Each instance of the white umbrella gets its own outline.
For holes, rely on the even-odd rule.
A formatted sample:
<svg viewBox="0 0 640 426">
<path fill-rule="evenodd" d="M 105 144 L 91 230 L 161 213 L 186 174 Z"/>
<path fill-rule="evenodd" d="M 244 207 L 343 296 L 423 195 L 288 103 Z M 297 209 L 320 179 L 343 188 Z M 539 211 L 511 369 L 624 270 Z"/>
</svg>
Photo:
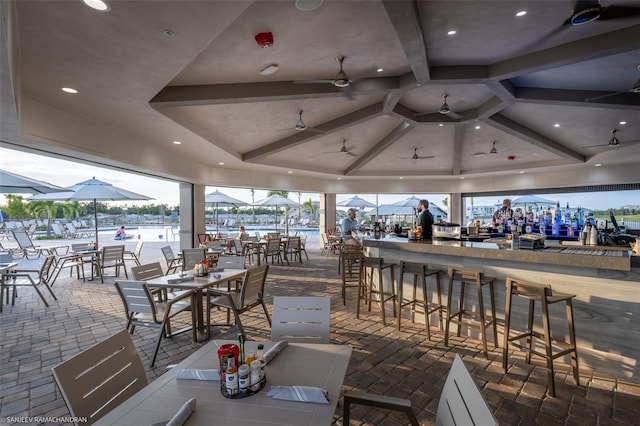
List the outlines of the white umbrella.
<svg viewBox="0 0 640 426">
<path fill-rule="evenodd" d="M 277 219 L 277 209 L 279 206 L 284 207 L 284 206 L 293 207 L 299 207 L 298 203 L 288 198 L 283 197 L 278 194 L 274 194 L 266 198 L 255 202 L 250 205 L 254 206 L 271 207 L 275 207 L 275 225 L 276 231 L 278 226 Z M 288 232 L 288 222 L 286 226 Z"/>
<path fill-rule="evenodd" d="M 151 200 L 152 198 L 123 189 L 116 187 L 109 183 L 92 178 L 88 180 L 78 183 L 67 188 L 67 192 L 63 192 L 37 195 L 29 198 L 31 200 L 60 201 L 93 201 L 94 209 L 94 217 L 96 244 L 98 243 L 97 201 Z"/>
<path fill-rule="evenodd" d="M 350 198 L 337 203 L 336 204 L 337 206 L 346 207 L 352 207 L 361 209 L 366 208 L 376 207 L 375 204 L 363 199 L 356 195 Z"/>
<path fill-rule="evenodd" d="M 406 207 L 410 207 L 417 208 L 420 199 L 414 196 L 409 197 L 409 198 L 396 202 L 392 204 L 393 206 Z"/>
<path fill-rule="evenodd" d="M 6 193 L 10 194 L 19 193 L 30 193 L 28 194 L 40 193 L 63 192 L 68 191 L 68 189 L 53 185 L 46 182 L 37 180 L 24 176 L 9 172 L 4 170 L 0 170 L 0 193 Z"/>
<path fill-rule="evenodd" d="M 225 194 L 215 189 L 215 191 L 209 194 L 205 195 L 205 205 L 210 205 L 215 208 L 215 212 L 216 232 L 218 229 L 218 207 L 236 207 L 249 205 L 246 202 L 236 199 Z"/>
</svg>

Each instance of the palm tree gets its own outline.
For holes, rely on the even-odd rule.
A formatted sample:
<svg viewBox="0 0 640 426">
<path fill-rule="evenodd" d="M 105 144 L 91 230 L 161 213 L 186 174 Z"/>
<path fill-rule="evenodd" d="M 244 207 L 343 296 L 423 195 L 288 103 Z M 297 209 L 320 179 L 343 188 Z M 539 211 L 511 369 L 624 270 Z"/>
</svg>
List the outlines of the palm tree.
<svg viewBox="0 0 640 426">
<path fill-rule="evenodd" d="M 79 201 L 67 201 L 61 205 L 63 212 L 64 217 L 68 219 L 77 218 L 82 215 L 83 208 Z"/>
<path fill-rule="evenodd" d="M 315 218 L 316 209 L 314 204 L 311 198 L 308 199 L 310 200 L 305 201 L 301 206 L 301 210 L 303 210 L 308 213 L 314 218 Z"/>
<path fill-rule="evenodd" d="M 34 201 L 29 203 L 29 207 L 32 213 L 38 217 L 46 216 L 47 222 L 47 237 L 50 237 L 51 225 L 52 218 L 56 217 L 57 209 L 58 207 L 54 201 Z"/>
</svg>

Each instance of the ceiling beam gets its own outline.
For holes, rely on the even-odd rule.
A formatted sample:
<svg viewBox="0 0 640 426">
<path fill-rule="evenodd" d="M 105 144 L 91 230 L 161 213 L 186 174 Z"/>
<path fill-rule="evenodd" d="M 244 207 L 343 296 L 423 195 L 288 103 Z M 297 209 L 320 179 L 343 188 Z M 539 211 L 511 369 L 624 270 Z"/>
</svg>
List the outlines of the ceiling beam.
<svg viewBox="0 0 640 426">
<path fill-rule="evenodd" d="M 452 175 L 460 175 L 461 171 L 462 155 L 462 146 L 464 139 L 465 130 L 464 126 L 456 126 L 454 136 L 453 158 L 453 162 Z"/>
<path fill-rule="evenodd" d="M 585 162 L 586 158 L 581 154 L 568 148 L 561 144 L 523 125 L 512 120 L 501 114 L 495 114 L 486 120 L 487 123 L 513 136 L 528 142 L 540 148 L 550 152 L 562 158 L 576 162 Z"/>
<path fill-rule="evenodd" d="M 600 108 L 630 110 L 640 110 L 640 95 L 629 92 L 614 94 L 608 92 L 592 91 L 533 88 L 524 87 L 515 89 L 516 102 L 521 103 L 572 106 L 587 108 Z M 588 100 L 604 95 L 609 93 L 611 96 L 593 100 Z"/>
<path fill-rule="evenodd" d="M 246 162 L 255 162 L 265 157 L 282 151 L 285 149 L 296 146 L 314 139 L 320 137 L 324 136 L 324 134 L 312 133 L 308 131 L 304 131 L 253 150 L 242 155 L 242 160 Z M 382 115 L 382 103 L 376 103 L 322 124 L 313 127 L 322 131 L 328 133 L 352 126 L 369 120 L 375 117 Z"/>
<path fill-rule="evenodd" d="M 164 88 L 150 101 L 150 105 L 157 109 L 167 107 L 217 105 L 226 104 L 276 101 L 319 98 L 323 97 L 352 96 L 359 94 L 388 92 L 399 89 L 399 79 L 395 77 L 381 77 L 360 80 L 350 85 L 347 92 L 330 84 L 322 83 L 295 83 L 290 81 L 259 83 L 220 84 L 185 86 L 169 86 Z"/>
<path fill-rule="evenodd" d="M 382 0 L 382 3 L 401 43 L 417 83 L 424 84 L 430 80 L 429 66 L 428 61 L 421 23 L 417 6 L 415 1 Z"/>
<path fill-rule="evenodd" d="M 413 126 L 409 123 L 404 121 L 386 135 L 379 141 L 368 151 L 359 158 L 350 166 L 345 170 L 344 175 L 347 176 L 354 174 L 358 170 L 377 156 L 390 146 L 398 139 L 406 134 Z"/>
<path fill-rule="evenodd" d="M 626 28 L 579 40 L 496 63 L 490 66 L 490 78 L 502 80 L 544 70 L 573 64 L 635 50 L 640 49 L 640 25 L 634 25 Z M 568 32 L 572 28 L 567 28 Z"/>
</svg>

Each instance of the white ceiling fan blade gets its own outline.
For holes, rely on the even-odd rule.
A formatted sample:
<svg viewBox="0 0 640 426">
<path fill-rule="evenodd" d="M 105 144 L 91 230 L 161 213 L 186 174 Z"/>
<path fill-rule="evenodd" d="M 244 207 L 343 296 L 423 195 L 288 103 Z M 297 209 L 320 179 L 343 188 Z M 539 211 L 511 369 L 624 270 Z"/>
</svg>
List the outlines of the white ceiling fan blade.
<svg viewBox="0 0 640 426">
<path fill-rule="evenodd" d="M 333 80 L 329 79 L 311 79 L 309 80 L 294 80 L 293 83 L 296 84 L 323 84 L 328 83 L 333 85 Z"/>
<path fill-rule="evenodd" d="M 306 127 L 304 130 L 314 133 L 321 134 L 325 134 L 328 133 L 324 131 L 316 128 L 310 127 Z"/>
<path fill-rule="evenodd" d="M 626 90 L 624 91 L 609 93 L 602 95 L 596 97 L 590 98 L 585 99 L 585 102 L 589 102 L 602 99 L 620 94 L 629 92 L 629 90 Z"/>
<path fill-rule="evenodd" d="M 435 156 L 419 156 L 418 159 L 431 159 L 436 158 Z"/>
</svg>

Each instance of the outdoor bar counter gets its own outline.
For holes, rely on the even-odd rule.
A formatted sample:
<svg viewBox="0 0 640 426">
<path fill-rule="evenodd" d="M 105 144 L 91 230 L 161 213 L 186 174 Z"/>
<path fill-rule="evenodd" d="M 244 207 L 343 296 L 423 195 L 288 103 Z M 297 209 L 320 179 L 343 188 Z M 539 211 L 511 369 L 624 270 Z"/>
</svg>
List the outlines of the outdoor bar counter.
<svg viewBox="0 0 640 426">
<path fill-rule="evenodd" d="M 488 276 L 497 277 L 495 291 L 499 336 L 499 346 L 502 347 L 502 330 L 505 302 L 505 277 L 511 277 L 551 285 L 554 291 L 576 295 L 573 303 L 580 367 L 593 369 L 614 377 L 640 383 L 640 257 L 631 255 L 631 249 L 601 246 L 572 246 L 552 245 L 544 249 L 531 250 L 527 249 L 513 250 L 492 242 L 474 242 L 453 240 L 409 241 L 405 238 L 388 237 L 380 239 L 366 238 L 362 242 L 368 256 L 383 257 L 385 261 L 398 263 L 403 261 L 428 263 L 429 267 L 442 269 L 446 272 L 441 278 L 443 285 L 443 303 L 446 303 L 447 283 L 446 271 L 449 266 L 480 269 Z M 552 306 L 551 317 L 553 335 L 560 338 L 567 333 L 564 306 Z M 521 302 L 514 305 L 513 330 L 523 330 L 526 325 L 526 303 Z M 463 334 L 478 337 L 477 330 L 463 329 Z M 474 292 L 466 291 L 470 303 L 475 303 Z M 433 281 L 429 279 L 427 285 L 429 293 L 434 288 Z M 536 323 L 540 323 L 539 305 L 537 306 Z M 456 286 L 455 301 L 460 287 Z M 432 325 L 437 323 L 434 315 Z"/>
</svg>

